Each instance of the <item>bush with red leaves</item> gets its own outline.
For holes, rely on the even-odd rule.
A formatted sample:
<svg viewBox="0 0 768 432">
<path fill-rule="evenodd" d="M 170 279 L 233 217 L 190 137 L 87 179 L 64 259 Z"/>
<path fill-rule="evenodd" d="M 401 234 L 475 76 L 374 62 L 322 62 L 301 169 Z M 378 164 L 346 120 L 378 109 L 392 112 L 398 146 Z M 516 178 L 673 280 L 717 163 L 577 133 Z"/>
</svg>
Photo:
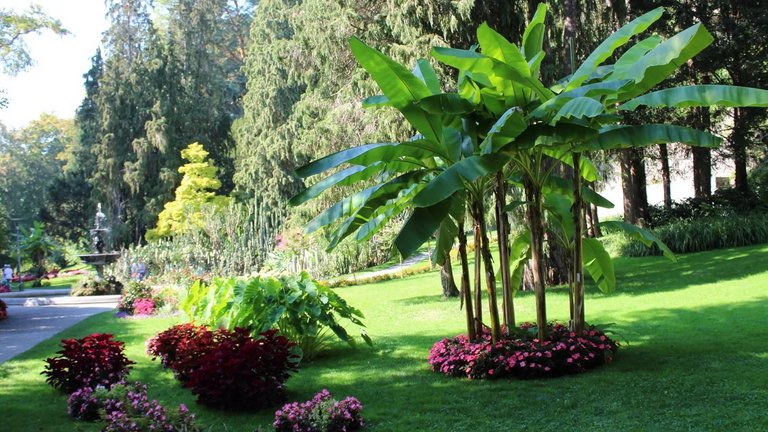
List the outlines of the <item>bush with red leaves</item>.
<svg viewBox="0 0 768 432">
<path fill-rule="evenodd" d="M 542 342 L 535 338 L 537 334 L 535 324 L 525 323 L 510 334 L 493 344 L 489 332 L 485 332 L 479 341 L 472 342 L 464 335 L 444 339 L 436 343 L 430 351 L 429 362 L 433 370 L 452 376 L 463 376 L 473 379 L 492 379 L 505 377 L 530 378 L 550 377 L 578 373 L 612 361 L 614 353 L 618 349 L 618 344 L 606 336 L 604 332 L 594 327 L 589 327 L 580 334 L 569 331 L 567 327 L 556 323 L 552 324 L 549 330 L 547 339 Z"/>
<path fill-rule="evenodd" d="M 124 343 L 113 339 L 113 335 L 95 333 L 80 339 L 62 339 L 62 349 L 56 353 L 60 356 L 46 359 L 46 369 L 40 373 L 47 377 L 45 381 L 55 388 L 70 394 L 83 387 L 95 387 L 100 385 L 105 387 L 122 380 L 126 377 L 133 362 L 124 355 Z"/>
<path fill-rule="evenodd" d="M 159 357 L 163 365 L 173 371 L 176 378 L 198 396 L 198 402 L 209 406 L 231 409 L 253 409 L 275 404 L 283 400 L 283 387 L 290 374 L 297 370 L 299 356 L 295 354 L 294 344 L 273 330 L 263 333 L 255 340 L 246 329 L 238 328 L 233 331 L 221 329 L 212 331 L 205 327 L 188 323 L 174 326 L 150 339 L 147 344 L 147 351 L 154 359 Z"/>
<path fill-rule="evenodd" d="M 291 373 L 296 371 L 300 357 L 294 353 L 294 344 L 273 329 L 260 334 L 258 339 L 252 338 L 246 329 L 237 328 L 233 331 L 218 330 L 222 340 L 200 359 L 200 366 L 192 372 L 186 385 L 197 397 L 198 403 L 214 407 L 228 409 L 256 409 L 276 404 L 284 400 L 284 386 Z"/>
</svg>

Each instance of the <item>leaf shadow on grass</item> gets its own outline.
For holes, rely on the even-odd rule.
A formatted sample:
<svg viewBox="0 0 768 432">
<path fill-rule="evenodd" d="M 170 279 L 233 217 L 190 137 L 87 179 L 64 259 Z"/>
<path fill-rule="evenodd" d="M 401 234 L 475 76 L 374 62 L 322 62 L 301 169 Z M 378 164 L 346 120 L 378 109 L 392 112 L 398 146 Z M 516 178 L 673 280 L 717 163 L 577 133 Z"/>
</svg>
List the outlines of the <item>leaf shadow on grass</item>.
<svg viewBox="0 0 768 432">
<path fill-rule="evenodd" d="M 681 255 L 677 256 L 677 262 L 672 262 L 662 257 L 622 258 L 614 260 L 618 286 L 615 294 L 641 295 L 672 291 L 692 286 L 738 279 L 765 272 L 765 263 L 768 259 L 768 245 L 760 245 L 744 248 L 719 250 Z M 595 286 L 588 283 L 588 294 L 599 294 Z"/>
</svg>

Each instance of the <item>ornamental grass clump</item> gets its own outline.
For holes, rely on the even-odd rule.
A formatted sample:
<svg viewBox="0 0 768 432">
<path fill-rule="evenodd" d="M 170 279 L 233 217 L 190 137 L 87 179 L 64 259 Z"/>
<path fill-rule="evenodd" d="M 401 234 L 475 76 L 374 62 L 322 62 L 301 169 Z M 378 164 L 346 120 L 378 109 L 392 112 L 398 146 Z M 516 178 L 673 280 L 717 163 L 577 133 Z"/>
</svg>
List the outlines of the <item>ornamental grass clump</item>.
<svg viewBox="0 0 768 432">
<path fill-rule="evenodd" d="M 492 344 L 490 332 L 486 329 L 480 340 L 473 342 L 464 335 L 444 339 L 434 344 L 429 355 L 429 362 L 433 370 L 447 375 L 475 379 L 493 379 L 507 377 L 514 377 L 522 379 L 552 377 L 583 372 L 591 368 L 611 362 L 619 344 L 606 336 L 604 332 L 592 326 L 579 333 L 573 332 L 561 324 L 553 323 L 546 339 L 542 342 L 535 338 L 537 330 L 534 324 L 525 323 L 509 335 Z"/>
<path fill-rule="evenodd" d="M 113 340 L 113 335 L 105 333 L 95 333 L 80 339 L 62 339 L 62 349 L 57 352 L 58 356 L 46 359 L 46 368 L 41 374 L 46 376 L 46 382 L 55 388 L 64 392 L 70 394 L 83 387 L 109 386 L 122 380 L 128 375 L 130 366 L 135 363 L 127 358 L 124 354 L 124 342 Z"/>
<path fill-rule="evenodd" d="M 361 413 L 363 407 L 359 400 L 353 397 L 348 397 L 340 401 L 334 400 L 327 389 L 323 389 L 310 400 L 302 403 L 295 402 L 284 405 L 280 410 L 276 411 L 273 426 L 277 432 L 343 432 L 359 430 L 365 426 Z"/>
</svg>

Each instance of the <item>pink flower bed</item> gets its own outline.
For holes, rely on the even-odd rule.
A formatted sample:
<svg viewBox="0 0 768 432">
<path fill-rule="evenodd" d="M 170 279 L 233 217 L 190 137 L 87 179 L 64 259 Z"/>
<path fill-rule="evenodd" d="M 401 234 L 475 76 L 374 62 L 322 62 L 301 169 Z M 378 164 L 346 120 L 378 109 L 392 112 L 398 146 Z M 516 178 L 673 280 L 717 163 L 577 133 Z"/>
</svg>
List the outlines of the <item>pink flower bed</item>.
<svg viewBox="0 0 768 432">
<path fill-rule="evenodd" d="M 451 376 L 466 377 L 472 379 L 493 379 L 506 377 L 527 378 L 550 377 L 583 372 L 588 369 L 611 362 L 619 344 L 610 339 L 601 330 L 590 327 L 580 334 L 569 331 L 565 325 L 554 323 L 550 329 L 548 338 L 541 342 L 536 338 L 536 328 L 534 324 L 525 323 L 493 345 L 489 331 L 484 332 L 479 341 L 472 342 L 464 335 L 444 339 L 435 343 L 429 354 L 429 362 L 433 370 Z"/>
</svg>

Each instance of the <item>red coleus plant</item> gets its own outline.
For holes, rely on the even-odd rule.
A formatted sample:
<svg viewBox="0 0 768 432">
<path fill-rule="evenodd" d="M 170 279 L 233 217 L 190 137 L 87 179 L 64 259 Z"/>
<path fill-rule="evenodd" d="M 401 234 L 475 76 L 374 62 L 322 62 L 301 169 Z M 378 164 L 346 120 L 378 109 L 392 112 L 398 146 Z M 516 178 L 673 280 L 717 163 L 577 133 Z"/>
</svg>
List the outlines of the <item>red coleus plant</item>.
<svg viewBox="0 0 768 432">
<path fill-rule="evenodd" d="M 284 400 L 284 385 L 291 373 L 296 371 L 300 357 L 294 354 L 294 344 L 273 330 L 261 333 L 257 339 L 252 338 L 247 329 L 237 328 L 233 331 L 218 330 L 222 340 L 200 359 L 200 366 L 191 373 L 189 380 L 186 384 L 198 398 L 199 403 L 210 406 L 228 409 L 254 409 L 272 405 Z"/>
<path fill-rule="evenodd" d="M 172 370 L 177 378 L 197 396 L 199 403 L 220 408 L 243 409 L 258 408 L 280 402 L 283 398 L 283 385 L 292 372 L 296 371 L 299 358 L 294 352 L 294 344 L 274 330 L 270 330 L 253 339 L 246 329 L 238 328 L 233 331 L 221 329 L 212 331 L 205 327 L 188 323 L 174 326 L 150 339 L 147 344 L 147 353 L 155 358 L 159 357 L 163 365 Z"/>
<path fill-rule="evenodd" d="M 553 324 L 545 341 L 536 340 L 535 324 L 525 323 L 515 330 L 510 335 L 501 339 L 494 345 L 491 341 L 490 334 L 487 330 L 479 341 L 472 342 L 464 335 L 444 339 L 436 343 L 430 351 L 429 362 L 433 370 L 452 376 L 465 376 L 471 379 L 508 377 L 529 378 L 550 377 L 581 372 L 596 366 L 611 362 L 618 347 L 617 343 L 606 336 L 601 330 L 591 327 L 579 334 L 570 331 L 561 324 Z"/>
<path fill-rule="evenodd" d="M 114 335 L 95 333 L 80 339 L 65 339 L 61 341 L 63 349 L 57 352 L 58 356 L 46 359 L 46 368 L 41 374 L 47 376 L 46 381 L 55 388 L 67 393 L 71 393 L 83 387 L 109 386 L 123 379 L 128 375 L 130 366 L 135 363 L 124 356 L 124 343 L 113 339 Z"/>
</svg>

